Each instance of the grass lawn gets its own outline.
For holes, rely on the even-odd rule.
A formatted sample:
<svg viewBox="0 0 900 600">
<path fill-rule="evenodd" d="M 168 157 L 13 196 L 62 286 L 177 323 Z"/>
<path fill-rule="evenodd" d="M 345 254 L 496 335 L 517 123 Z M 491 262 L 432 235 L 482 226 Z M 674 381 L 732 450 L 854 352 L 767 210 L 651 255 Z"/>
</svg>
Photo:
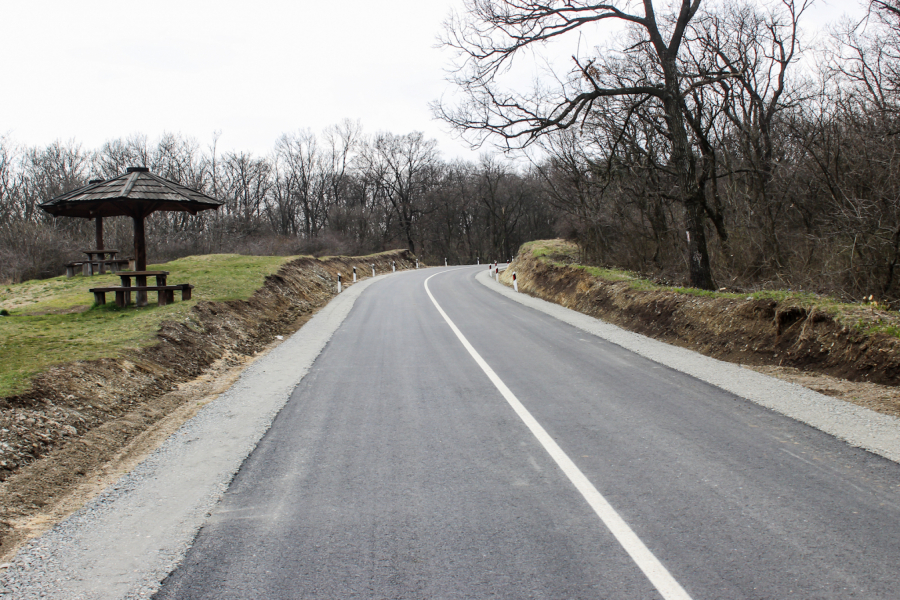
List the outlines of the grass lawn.
<svg viewBox="0 0 900 600">
<path fill-rule="evenodd" d="M 9 316 L 0 316 L 0 398 L 29 390 L 31 377 L 53 365 L 67 362 L 117 356 L 123 349 L 134 349 L 153 344 L 160 322 L 167 320 L 181 320 L 198 301 L 219 301 L 249 298 L 263 283 L 265 276 L 275 273 L 281 265 L 297 257 L 267 257 L 220 254 L 188 257 L 167 263 L 148 266 L 148 270 L 167 270 L 169 284 L 192 283 L 195 287 L 191 301 L 181 302 L 179 293 L 175 293 L 176 303 L 161 307 L 155 306 L 155 292 L 148 293 L 151 305 L 138 309 L 132 305 L 122 310 L 113 304 L 114 294 L 107 294 L 107 305 L 95 306 L 89 288 L 121 285 L 117 275 L 78 276 L 68 279 L 64 276 L 0 287 L 0 310 L 8 311 Z"/>
</svg>

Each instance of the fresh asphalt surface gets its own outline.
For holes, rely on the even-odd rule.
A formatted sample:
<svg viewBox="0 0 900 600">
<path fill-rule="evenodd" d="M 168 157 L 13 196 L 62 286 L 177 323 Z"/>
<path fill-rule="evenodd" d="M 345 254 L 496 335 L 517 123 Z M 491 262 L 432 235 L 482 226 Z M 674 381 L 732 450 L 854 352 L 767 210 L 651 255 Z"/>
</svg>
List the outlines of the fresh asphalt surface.
<svg viewBox="0 0 900 600">
<path fill-rule="evenodd" d="M 434 297 L 468 341 L 692 598 L 900 598 L 900 466 L 683 374 L 657 364 L 501 296 L 474 281 L 477 268 L 418 270 L 386 278 L 367 289 L 242 468 L 181 564 L 155 596 L 160 599 L 529 598 L 645 599 L 662 597 L 462 345 L 426 293 L 425 278 Z"/>
</svg>

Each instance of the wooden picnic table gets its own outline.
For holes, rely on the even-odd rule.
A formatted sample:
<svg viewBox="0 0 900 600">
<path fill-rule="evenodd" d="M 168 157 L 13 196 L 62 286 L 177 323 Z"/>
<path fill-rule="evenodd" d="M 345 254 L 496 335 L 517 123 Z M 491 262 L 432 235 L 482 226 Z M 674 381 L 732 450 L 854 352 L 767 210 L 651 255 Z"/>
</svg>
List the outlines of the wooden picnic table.
<svg viewBox="0 0 900 600">
<path fill-rule="evenodd" d="M 158 286 L 165 286 L 169 272 L 167 271 L 120 271 L 116 274 L 120 277 L 123 287 L 129 287 L 131 284 L 131 278 L 134 277 L 138 286 L 147 286 L 147 277 L 155 277 Z"/>
<path fill-rule="evenodd" d="M 88 255 L 88 260 L 82 263 L 83 270 L 83 274 L 87 276 L 94 275 L 96 265 L 96 272 L 100 274 L 105 274 L 107 265 L 111 272 L 115 273 L 124 267 L 128 266 L 129 260 L 117 258 L 119 251 L 111 249 L 94 249 L 92 250 L 82 250 L 82 252 Z M 74 274 L 74 268 L 77 263 L 70 263 L 67 267 L 67 274 Z"/>
<path fill-rule="evenodd" d="M 125 271 L 118 273 L 123 288 L 127 288 L 131 287 L 131 278 L 134 277 L 136 287 L 147 288 L 147 277 L 155 277 L 157 287 L 166 286 L 168 271 Z M 135 302 L 137 306 L 146 306 L 148 302 L 147 297 L 147 290 L 134 290 L 136 295 Z M 165 304 L 168 297 L 169 291 L 157 290 L 158 294 L 158 303 Z M 130 292 L 125 292 L 125 304 L 130 303 Z M 173 299 L 174 301 L 174 293 L 172 293 Z"/>
<path fill-rule="evenodd" d="M 87 254 L 90 260 L 106 260 L 108 254 L 110 259 L 115 259 L 119 251 L 111 249 L 95 249 L 93 250 L 82 250 L 83 253 Z"/>
</svg>

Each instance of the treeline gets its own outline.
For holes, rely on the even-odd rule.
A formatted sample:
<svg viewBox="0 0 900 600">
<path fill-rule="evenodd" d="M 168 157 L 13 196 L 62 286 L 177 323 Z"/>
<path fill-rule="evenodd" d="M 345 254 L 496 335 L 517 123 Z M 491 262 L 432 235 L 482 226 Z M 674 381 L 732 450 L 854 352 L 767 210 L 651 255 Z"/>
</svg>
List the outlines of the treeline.
<svg viewBox="0 0 900 600">
<path fill-rule="evenodd" d="M 554 235 L 554 212 L 547 203 L 536 173 L 519 172 L 496 158 L 484 155 L 478 164 L 442 161 L 434 142 L 417 133 L 364 135 L 357 124 L 347 122 L 317 134 L 307 130 L 282 136 L 269 156 L 257 156 L 244 152 L 221 152 L 185 137 L 169 134 L 152 143 L 143 135 L 109 141 L 98 149 L 86 149 L 76 143 L 54 143 L 45 147 L 20 147 L 0 137 L 0 281 L 13 281 L 59 275 L 68 261 L 82 259 L 81 250 L 93 247 L 93 224 L 85 219 L 53 218 L 38 207 L 42 202 L 94 180 L 122 175 L 128 166 L 144 166 L 160 176 L 198 190 L 226 202 L 221 209 L 192 216 L 187 213 L 154 213 L 147 221 L 149 259 L 159 261 L 200 253 L 233 252 L 253 254 L 361 254 L 406 247 L 427 261 L 442 264 L 445 257 L 452 264 L 509 258 L 524 241 Z M 105 246 L 129 253 L 133 243 L 130 218 L 111 218 L 104 221 Z"/>
<path fill-rule="evenodd" d="M 353 123 L 283 136 L 268 156 L 218 151 L 172 134 L 152 144 L 140 135 L 88 151 L 73 143 L 25 149 L 0 138 L 0 280 L 55 275 L 91 241 L 91 223 L 42 215 L 37 204 L 92 179 L 111 177 L 136 164 L 227 202 L 218 213 L 153 215 L 148 222 L 151 258 L 159 260 L 187 254 L 212 252 L 357 254 L 404 246 L 434 264 L 509 257 L 522 241 L 559 235 L 578 241 L 586 262 L 630 269 L 666 282 L 740 290 L 780 287 L 900 303 L 900 0 L 872 0 L 865 20 L 845 23 L 812 44 L 803 35 L 803 23 L 815 8 L 814 0 L 618 2 L 636 15 L 610 11 L 594 3 L 567 1 L 564 15 L 551 3 L 526 0 L 467 0 L 465 12 L 448 20 L 446 42 L 464 57 L 456 78 L 465 99 L 456 106 L 435 106 L 436 114 L 466 132 L 539 148 L 529 168 L 516 167 L 488 154 L 477 164 L 444 161 L 433 142 L 416 133 L 364 135 Z M 618 19 L 623 33 L 599 49 L 581 45 L 570 72 L 558 75 L 559 89 L 543 86 L 521 95 L 501 89 L 496 79 L 514 54 L 603 19 Z M 108 246 L 130 248 L 130 222 L 108 223 Z"/>
<path fill-rule="evenodd" d="M 467 2 L 466 11 L 449 22 L 445 42 L 464 56 L 456 78 L 464 100 L 454 106 L 437 105 L 436 113 L 468 134 L 504 137 L 510 145 L 539 144 L 549 157 L 539 168 L 551 202 L 560 211 L 562 231 L 578 241 L 589 262 L 625 267 L 671 281 L 711 288 L 787 288 L 836 293 L 851 298 L 900 299 L 900 0 L 865 1 L 868 13 L 862 21 L 841 23 L 814 40 L 802 30 L 818 3 L 808 0 L 613 3 L 622 13 L 588 2 L 549 3 L 526 0 Z M 580 49 L 568 73 L 558 73 L 559 88 L 540 87 L 528 93 L 504 92 L 498 76 L 515 55 L 534 45 L 536 52 L 556 36 L 579 35 L 579 26 L 616 21 L 624 33 L 605 39 L 605 47 Z"/>
</svg>

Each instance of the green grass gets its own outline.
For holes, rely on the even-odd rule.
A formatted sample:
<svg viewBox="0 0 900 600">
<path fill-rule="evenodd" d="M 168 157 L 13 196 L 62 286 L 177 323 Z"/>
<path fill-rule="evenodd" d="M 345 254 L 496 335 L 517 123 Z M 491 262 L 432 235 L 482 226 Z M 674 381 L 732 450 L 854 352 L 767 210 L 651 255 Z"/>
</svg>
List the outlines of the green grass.
<svg viewBox="0 0 900 600">
<path fill-rule="evenodd" d="M 843 302 L 832 297 L 810 293 L 785 290 L 766 290 L 746 293 L 724 292 L 685 287 L 664 286 L 626 270 L 581 265 L 577 263 L 579 252 L 576 244 L 559 239 L 555 240 L 540 240 L 522 244 L 520 255 L 530 254 L 546 263 L 583 270 L 597 279 L 610 283 L 628 282 L 630 289 L 645 291 L 665 290 L 669 292 L 707 298 L 760 299 L 774 300 L 780 304 L 797 306 L 810 310 L 814 309 L 829 314 L 839 322 L 852 327 L 865 334 L 880 333 L 900 338 L 900 316 L 881 309 L 877 312 L 865 304 Z"/>
<path fill-rule="evenodd" d="M 30 379 L 52 365 L 74 361 L 119 356 L 123 350 L 136 349 L 154 344 L 160 323 L 167 320 L 182 321 L 198 301 L 244 300 L 261 287 L 266 276 L 274 273 L 285 263 L 297 257 L 266 257 L 231 255 L 204 255 L 184 258 L 172 262 L 148 266 L 148 270 L 167 270 L 169 284 L 190 283 L 195 286 L 192 300 L 182 302 L 177 292 L 175 304 L 159 307 L 155 303 L 155 293 L 149 293 L 151 305 L 138 309 L 132 306 L 119 310 L 111 301 L 102 306 L 94 306 L 89 288 L 119 285 L 120 281 L 116 275 L 100 275 L 92 277 L 56 278 L 0 287 L 0 310 L 8 311 L 10 316 L 0 316 L 0 398 L 27 391 Z"/>
<path fill-rule="evenodd" d="M 557 239 L 558 240 L 541 240 L 525 243 L 520 249 L 520 253 L 526 250 L 530 251 L 534 257 L 540 258 L 544 257 L 553 260 L 562 257 L 575 260 L 578 255 L 578 249 L 576 245 L 566 241 Z"/>
<path fill-rule="evenodd" d="M 900 326 L 891 325 L 868 324 L 861 322 L 856 325 L 863 335 L 871 335 L 876 333 L 880 333 L 900 338 Z"/>
</svg>

